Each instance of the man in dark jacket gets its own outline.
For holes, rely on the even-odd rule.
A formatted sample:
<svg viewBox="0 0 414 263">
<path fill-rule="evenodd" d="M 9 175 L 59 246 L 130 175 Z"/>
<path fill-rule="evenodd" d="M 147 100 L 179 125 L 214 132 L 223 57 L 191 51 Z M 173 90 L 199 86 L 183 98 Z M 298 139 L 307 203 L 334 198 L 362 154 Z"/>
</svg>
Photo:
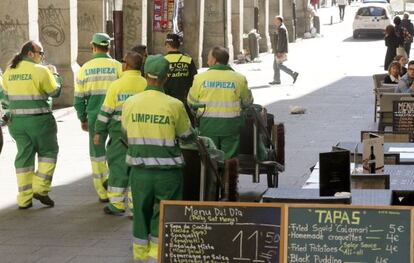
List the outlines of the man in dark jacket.
<svg viewBox="0 0 414 263">
<path fill-rule="evenodd" d="M 409 58 L 411 46 L 411 44 L 413 41 L 414 31 L 414 27 L 412 23 L 409 18 L 409 13 L 405 12 L 407 13 L 404 13 L 403 18 L 401 21 L 401 27 L 405 28 L 409 34 L 410 35 L 406 34 L 404 41 L 404 48 L 407 54 L 408 58 Z"/>
<path fill-rule="evenodd" d="M 274 70 L 274 77 L 272 82 L 268 83 L 272 85 L 281 84 L 280 77 L 280 70 L 281 70 L 290 75 L 293 79 L 293 83 L 295 83 L 299 74 L 298 72 L 294 72 L 283 64 L 284 61 L 287 60 L 288 46 L 288 32 L 283 22 L 283 16 L 275 16 L 274 23 L 276 27 L 276 31 L 273 34 L 272 40 L 273 40 L 272 46 L 275 57 L 273 66 Z"/>
<path fill-rule="evenodd" d="M 167 75 L 167 79 L 164 85 L 165 93 L 183 102 L 186 108 L 187 114 L 189 115 L 191 123 L 194 124 L 193 117 L 189 108 L 187 104 L 187 96 L 190 89 L 193 83 L 194 77 L 197 73 L 197 69 L 193 60 L 190 56 L 179 51 L 180 45 L 180 37 L 176 34 L 170 33 L 166 35 L 165 46 L 167 53 L 164 58 L 169 62 L 169 70 Z"/>
</svg>

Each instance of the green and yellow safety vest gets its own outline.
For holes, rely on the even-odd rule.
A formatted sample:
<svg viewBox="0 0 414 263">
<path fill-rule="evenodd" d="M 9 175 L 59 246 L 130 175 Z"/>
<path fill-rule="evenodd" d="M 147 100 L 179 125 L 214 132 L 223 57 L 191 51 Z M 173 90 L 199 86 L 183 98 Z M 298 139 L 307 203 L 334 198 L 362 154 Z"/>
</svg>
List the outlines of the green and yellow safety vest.
<svg viewBox="0 0 414 263">
<path fill-rule="evenodd" d="M 200 121 L 200 133 L 203 135 L 226 136 L 239 133 L 241 121 L 240 114 L 241 108 L 253 104 L 253 99 L 252 94 L 248 87 L 246 78 L 242 75 L 232 70 L 230 66 L 217 64 L 213 66 L 206 72 L 196 75 L 188 95 L 187 101 L 190 107 L 195 104 L 204 104 L 205 106 L 205 111 Z M 199 108 L 200 113 L 204 110 Z"/>
<path fill-rule="evenodd" d="M 129 98 L 124 104 L 122 114 L 122 127 L 126 132 L 129 147 L 127 153 L 126 161 L 129 165 L 140 166 L 148 168 L 164 168 L 181 167 L 183 164 L 183 159 L 180 148 L 177 144 L 176 139 L 178 137 L 185 139 L 193 134 L 189 118 L 182 102 L 165 94 L 162 88 L 154 86 L 148 86 L 145 91 Z"/>
<path fill-rule="evenodd" d="M 121 76 L 122 72 L 122 67 L 121 63 L 113 59 L 107 53 L 95 54 L 94 58 L 83 65 L 78 74 L 75 86 L 75 97 L 74 106 L 77 112 L 78 117 L 82 122 L 86 121 L 87 117 L 91 115 L 96 116 L 99 112 L 110 84 Z"/>
<path fill-rule="evenodd" d="M 52 112 L 51 107 L 48 101 L 49 97 L 59 97 L 61 90 L 62 80 L 58 75 L 54 76 L 48 68 L 35 62 L 29 58 L 26 58 L 18 64 L 16 68 L 8 68 L 3 75 L 3 82 L 2 95 L 8 106 L 9 112 L 12 116 L 27 115 L 37 115 Z"/>
<path fill-rule="evenodd" d="M 141 72 L 137 70 L 128 70 L 122 73 L 121 78 L 113 82 L 110 86 L 106 95 L 102 106 L 96 121 L 95 128 L 96 133 L 105 133 L 109 132 L 112 134 L 121 132 L 121 119 L 122 107 L 125 101 L 130 97 L 145 90 L 147 83 L 145 79 L 141 76 Z"/>
</svg>

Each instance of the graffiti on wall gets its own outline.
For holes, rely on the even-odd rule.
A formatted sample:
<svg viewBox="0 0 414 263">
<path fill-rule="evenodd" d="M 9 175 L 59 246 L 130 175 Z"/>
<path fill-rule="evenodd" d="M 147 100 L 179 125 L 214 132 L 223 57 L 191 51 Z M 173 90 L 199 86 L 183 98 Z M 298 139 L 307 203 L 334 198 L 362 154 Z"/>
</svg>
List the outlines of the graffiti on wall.
<svg viewBox="0 0 414 263">
<path fill-rule="evenodd" d="M 124 31 L 124 42 L 126 46 L 128 49 L 139 43 L 140 43 L 141 39 L 139 34 L 142 21 L 141 20 L 141 11 L 137 3 L 133 3 L 135 4 L 128 4 L 124 6 L 124 28 L 129 29 Z"/>
<path fill-rule="evenodd" d="M 65 36 L 64 27 L 67 23 L 63 15 L 63 8 L 57 8 L 52 4 L 45 8 L 39 8 L 40 39 L 43 43 L 51 46 L 58 47 L 62 45 L 65 41 Z"/>
<path fill-rule="evenodd" d="M 18 18 L 12 18 L 8 15 L 0 19 L 0 57 L 5 61 L 11 59 L 13 55 L 19 51 L 20 47 L 27 39 L 27 32 L 25 29 L 26 25 L 21 23 Z"/>
<path fill-rule="evenodd" d="M 87 32 L 94 33 L 100 31 L 95 15 L 86 12 L 81 15 L 78 16 L 78 31 L 81 32 Z"/>
</svg>

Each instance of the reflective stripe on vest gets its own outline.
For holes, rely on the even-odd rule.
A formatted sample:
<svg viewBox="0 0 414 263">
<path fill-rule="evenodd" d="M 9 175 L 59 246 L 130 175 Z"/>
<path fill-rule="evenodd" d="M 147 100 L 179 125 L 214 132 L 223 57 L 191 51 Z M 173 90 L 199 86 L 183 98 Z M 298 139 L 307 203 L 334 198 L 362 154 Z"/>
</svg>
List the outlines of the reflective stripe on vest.
<svg viewBox="0 0 414 263">
<path fill-rule="evenodd" d="M 128 155 L 126 157 L 126 162 L 132 165 L 142 165 L 142 164 L 151 166 L 174 165 L 179 165 L 183 164 L 183 160 L 181 156 L 180 157 L 170 158 L 165 158 L 149 157 L 145 158 L 139 157 L 132 157 Z"/>
<path fill-rule="evenodd" d="M 135 145 L 146 145 L 165 146 L 175 146 L 175 140 L 162 139 L 150 138 L 128 138 L 128 144 Z"/>
<path fill-rule="evenodd" d="M 24 115 L 29 114 L 27 115 L 36 114 L 49 113 L 51 112 L 50 108 L 35 108 L 31 109 L 11 109 L 10 112 L 12 114 L 20 115 Z"/>
<path fill-rule="evenodd" d="M 231 118 L 238 117 L 240 116 L 240 112 L 207 112 L 205 113 L 204 113 L 203 117 L 208 117 L 225 118 Z"/>
<path fill-rule="evenodd" d="M 23 101 L 40 100 L 44 100 L 48 99 L 48 96 L 46 95 L 8 95 L 9 102 L 10 101 Z"/>
</svg>

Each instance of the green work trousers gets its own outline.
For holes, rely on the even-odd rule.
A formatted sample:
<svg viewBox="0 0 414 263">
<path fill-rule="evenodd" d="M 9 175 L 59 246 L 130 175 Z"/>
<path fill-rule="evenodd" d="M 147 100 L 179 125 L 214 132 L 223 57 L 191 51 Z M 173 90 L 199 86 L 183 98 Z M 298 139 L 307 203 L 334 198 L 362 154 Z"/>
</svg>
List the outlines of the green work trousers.
<svg viewBox="0 0 414 263">
<path fill-rule="evenodd" d="M 241 135 L 237 134 L 226 136 L 217 136 L 209 134 L 201 134 L 204 136 L 211 138 L 218 149 L 222 150 L 224 152 L 224 156 L 225 160 L 227 160 L 237 156 L 240 142 L 240 136 Z"/>
<path fill-rule="evenodd" d="M 89 142 L 89 148 L 90 156 L 92 167 L 93 180 L 95 189 L 100 199 L 108 199 L 107 192 L 104 186 L 104 182 L 108 180 L 108 168 L 106 160 L 106 156 L 105 143 L 107 138 L 107 134 L 100 134 L 101 136 L 100 144 L 96 146 L 93 142 L 93 138 L 95 134 L 95 124 L 97 116 L 95 115 L 88 115 Z"/>
<path fill-rule="evenodd" d="M 33 193 L 45 196 L 50 192 L 52 179 L 56 164 L 59 149 L 57 141 L 57 127 L 55 119 L 52 114 L 41 114 L 43 115 L 25 116 L 13 116 L 9 128 L 10 134 L 16 142 L 17 148 L 17 155 L 15 161 L 18 189 L 18 194 L 17 201 L 19 206 L 24 207 L 29 205 L 32 201 Z M 36 153 L 38 158 L 38 166 L 35 173 L 35 159 Z"/>
<path fill-rule="evenodd" d="M 126 146 L 124 146 L 120 140 L 122 133 L 110 133 L 110 139 L 107 145 L 107 149 L 106 154 L 108 162 L 109 170 L 108 192 L 108 196 L 110 203 L 108 207 L 116 212 L 121 212 L 125 211 L 125 196 L 128 195 L 128 206 L 132 211 L 132 196 L 129 185 L 129 172 L 130 168 L 125 162 L 127 150 Z"/>
<path fill-rule="evenodd" d="M 158 232 L 159 222 L 160 200 L 177 200 L 182 199 L 183 183 L 182 171 L 181 168 L 164 169 L 150 168 L 140 168 L 136 167 L 131 167 L 131 187 L 132 191 L 134 216 L 133 219 L 133 248 L 134 260 L 145 262 L 156 260 L 158 251 Z"/>
</svg>

